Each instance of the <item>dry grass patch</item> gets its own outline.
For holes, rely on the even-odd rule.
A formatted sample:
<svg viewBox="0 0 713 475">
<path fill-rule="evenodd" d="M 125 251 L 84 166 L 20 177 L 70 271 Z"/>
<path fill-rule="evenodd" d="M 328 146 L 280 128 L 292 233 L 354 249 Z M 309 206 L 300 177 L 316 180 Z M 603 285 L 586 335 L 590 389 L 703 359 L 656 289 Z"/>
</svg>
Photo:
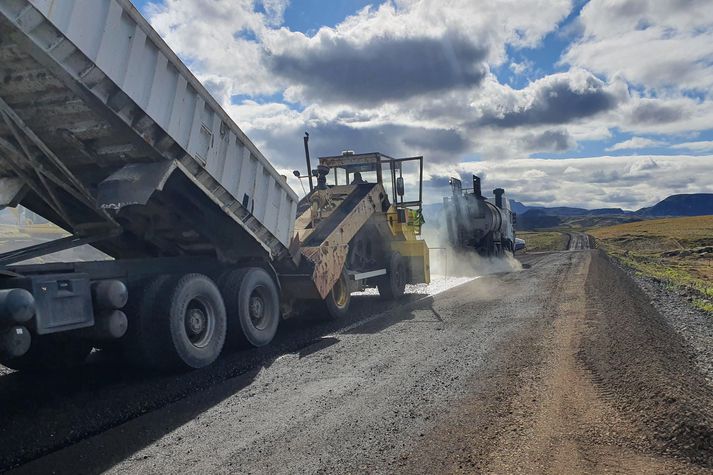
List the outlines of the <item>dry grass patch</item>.
<svg viewBox="0 0 713 475">
<path fill-rule="evenodd" d="M 568 235 L 558 232 L 528 232 L 524 231 L 517 233 L 517 237 L 526 241 L 526 251 L 532 252 L 553 251 L 566 250 L 568 243 Z"/>
<path fill-rule="evenodd" d="M 713 313 L 713 216 L 670 218 L 636 222 L 590 230 L 590 233 L 597 239 L 598 245 L 614 256 L 643 274 L 665 282 L 676 288 L 688 297 L 696 306 Z"/>
</svg>

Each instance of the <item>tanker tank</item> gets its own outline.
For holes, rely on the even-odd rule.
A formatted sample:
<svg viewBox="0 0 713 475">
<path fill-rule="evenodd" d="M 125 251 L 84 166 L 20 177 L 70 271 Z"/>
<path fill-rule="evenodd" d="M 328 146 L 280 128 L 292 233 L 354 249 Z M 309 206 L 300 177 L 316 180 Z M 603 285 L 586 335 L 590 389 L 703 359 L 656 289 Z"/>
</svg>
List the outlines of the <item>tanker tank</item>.
<svg viewBox="0 0 713 475">
<path fill-rule="evenodd" d="M 515 234 L 514 227 L 516 216 L 510 208 L 509 200 L 504 196 L 505 192 L 502 188 L 493 189 L 494 203 L 482 195 L 481 182 L 478 176 L 473 175 L 473 189 L 463 189 L 461 179 L 451 177 L 449 181 L 453 195 L 444 198 L 444 208 L 448 238 L 449 243 L 454 250 L 473 251 L 483 256 L 502 256 L 507 252 L 514 252 Z"/>
</svg>

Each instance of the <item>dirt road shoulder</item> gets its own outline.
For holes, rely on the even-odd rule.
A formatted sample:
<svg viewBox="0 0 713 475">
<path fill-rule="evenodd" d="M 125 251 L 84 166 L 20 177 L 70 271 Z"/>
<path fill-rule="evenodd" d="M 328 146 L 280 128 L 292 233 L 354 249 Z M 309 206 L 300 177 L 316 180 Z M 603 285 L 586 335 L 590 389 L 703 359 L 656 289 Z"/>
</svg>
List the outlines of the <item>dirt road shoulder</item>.
<svg viewBox="0 0 713 475">
<path fill-rule="evenodd" d="M 615 269 L 600 251 L 572 252 L 574 262 L 560 289 L 561 295 L 548 313 L 541 314 L 541 323 L 504 350 L 500 364 L 480 381 L 474 381 L 473 395 L 454 408 L 446 422 L 429 435 L 417 451 L 420 455 L 409 462 L 408 469 L 422 473 L 436 467 L 428 463 L 435 458 L 439 464 L 450 461 L 450 471 L 473 471 L 493 473 L 693 473 L 711 468 L 711 414 L 713 395 L 691 363 L 689 349 L 663 321 L 628 277 Z M 586 259 L 576 259 L 576 255 L 586 255 Z"/>
</svg>

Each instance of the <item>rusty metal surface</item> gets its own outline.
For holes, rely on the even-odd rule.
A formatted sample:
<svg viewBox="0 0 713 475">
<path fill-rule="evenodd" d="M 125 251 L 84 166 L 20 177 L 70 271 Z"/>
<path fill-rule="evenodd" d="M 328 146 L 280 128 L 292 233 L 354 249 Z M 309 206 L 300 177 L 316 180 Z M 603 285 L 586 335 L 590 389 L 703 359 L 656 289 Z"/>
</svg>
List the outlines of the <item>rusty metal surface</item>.
<svg viewBox="0 0 713 475">
<path fill-rule="evenodd" d="M 324 216 L 305 239 L 301 252 L 304 257 L 314 264 L 312 278 L 321 297 L 325 298 L 341 274 L 349 248 L 349 243 L 372 215 L 381 209 L 381 204 L 385 193 L 383 187 L 378 183 L 368 185 L 352 185 L 336 186 L 326 190 L 331 194 L 330 202 L 335 206 L 328 215 Z M 361 191 L 366 193 L 356 204 L 347 209 L 349 197 Z M 336 223 L 330 222 L 329 217 L 340 216 Z M 319 227 L 328 226 L 326 230 Z"/>
<path fill-rule="evenodd" d="M 339 278 L 342 272 L 349 248 L 348 244 L 333 244 L 326 243 L 321 246 L 316 248 L 302 248 L 302 255 L 315 265 L 311 278 L 321 298 L 324 299 L 328 295 L 335 283 Z"/>
</svg>

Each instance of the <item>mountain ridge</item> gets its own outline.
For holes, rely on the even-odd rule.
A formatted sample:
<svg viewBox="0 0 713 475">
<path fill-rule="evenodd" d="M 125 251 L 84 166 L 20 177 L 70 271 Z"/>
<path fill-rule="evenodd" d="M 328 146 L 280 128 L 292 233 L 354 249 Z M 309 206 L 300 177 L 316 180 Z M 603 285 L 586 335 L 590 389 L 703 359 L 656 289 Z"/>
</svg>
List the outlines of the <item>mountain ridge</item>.
<svg viewBox="0 0 713 475">
<path fill-rule="evenodd" d="M 538 210 L 551 215 L 568 216 L 586 216 L 615 215 L 619 214 L 624 215 L 653 216 L 659 217 L 668 216 L 688 216 L 713 215 L 713 193 L 672 194 L 652 206 L 641 208 L 635 211 L 627 210 L 620 208 L 603 208 L 591 209 L 572 207 L 557 207 L 529 206 L 516 200 L 510 199 L 512 210 L 519 214 L 523 214 L 533 210 Z"/>
</svg>

